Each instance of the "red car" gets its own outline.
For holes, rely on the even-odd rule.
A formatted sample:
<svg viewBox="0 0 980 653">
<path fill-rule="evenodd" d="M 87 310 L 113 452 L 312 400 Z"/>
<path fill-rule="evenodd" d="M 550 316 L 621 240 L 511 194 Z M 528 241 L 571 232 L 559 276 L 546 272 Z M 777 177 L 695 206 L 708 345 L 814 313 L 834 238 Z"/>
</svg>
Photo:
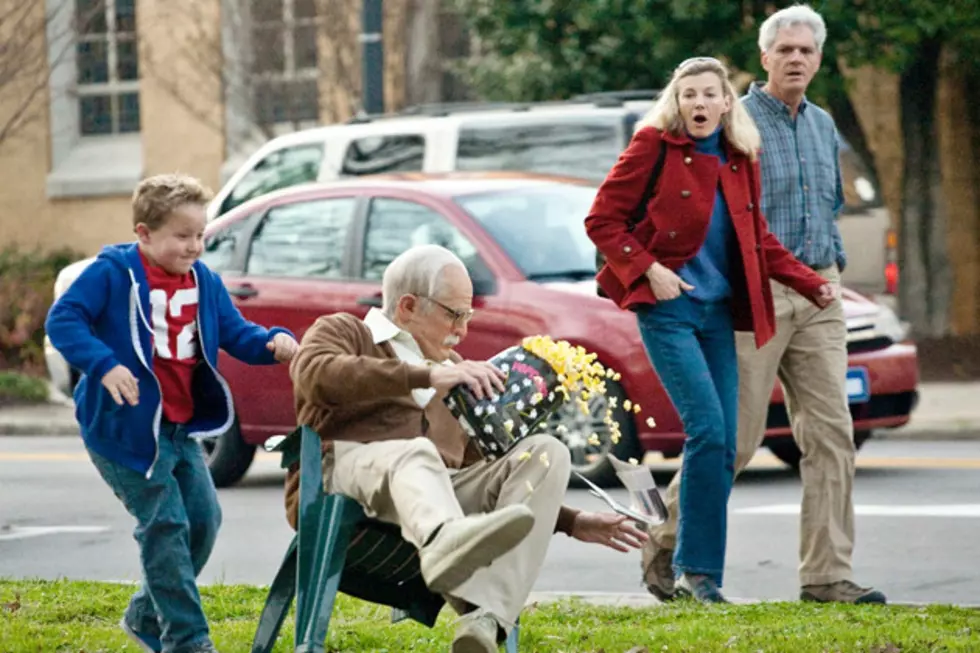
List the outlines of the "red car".
<svg viewBox="0 0 980 653">
<path fill-rule="evenodd" d="M 609 483 L 614 477 L 603 454 L 611 449 L 623 460 L 654 450 L 670 458 L 682 452 L 683 435 L 679 419 L 642 349 L 634 316 L 595 294 L 594 249 L 582 224 L 598 187 L 582 180 L 508 173 L 453 174 L 441 175 L 402 174 L 298 187 L 259 197 L 208 225 L 204 261 L 221 274 L 240 311 L 259 324 L 288 326 L 299 338 L 319 315 L 342 311 L 361 316 L 380 303 L 382 273 L 389 261 L 412 244 L 437 243 L 454 251 L 467 265 L 474 283 L 476 316 L 459 351 L 466 358 L 486 358 L 532 334 L 547 334 L 596 352 L 601 362 L 622 374 L 620 383 L 609 382 L 609 394 L 643 407 L 639 415 L 615 410 L 623 437 L 615 446 L 603 421 L 607 398 L 594 398 L 590 417 L 568 404 L 553 418 L 568 428 L 557 430 L 570 448 L 575 467 L 596 482 Z M 903 328 L 890 310 L 848 291 L 845 297 L 852 365 L 847 379 L 860 442 L 874 429 L 905 424 L 915 403 L 918 378 L 916 348 L 905 341 Z M 286 366 L 248 367 L 222 354 L 219 367 L 231 386 L 237 409 L 237 427 L 213 444 L 210 463 L 217 485 L 230 485 L 242 477 L 252 461 L 256 445 L 295 426 L 291 383 Z M 770 415 L 769 448 L 792 465 L 800 456 L 789 434 L 780 388 L 775 387 Z"/>
</svg>

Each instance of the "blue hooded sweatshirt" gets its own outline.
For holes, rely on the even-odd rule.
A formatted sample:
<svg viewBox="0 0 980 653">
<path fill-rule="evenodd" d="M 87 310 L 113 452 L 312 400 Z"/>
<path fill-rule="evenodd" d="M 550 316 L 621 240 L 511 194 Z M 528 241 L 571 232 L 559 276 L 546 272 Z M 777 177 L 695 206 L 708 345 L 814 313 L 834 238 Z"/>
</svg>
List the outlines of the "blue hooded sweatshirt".
<svg viewBox="0 0 980 653">
<path fill-rule="evenodd" d="M 74 393 L 76 416 L 86 446 L 101 456 L 149 476 L 156 458 L 162 411 L 161 387 L 153 371 L 152 331 L 146 318 L 150 313 L 149 286 L 136 243 L 107 246 L 51 308 L 44 327 L 52 343 L 69 364 L 83 373 Z M 191 270 L 198 288 L 197 331 L 202 360 L 195 371 L 192 386 L 194 416 L 187 426 L 189 437 L 204 438 L 220 436 L 232 426 L 235 416 L 231 391 L 216 369 L 219 348 L 248 364 L 273 364 L 277 361 L 265 345 L 279 332 L 290 333 L 279 327 L 268 329 L 246 320 L 232 302 L 219 276 L 197 260 Z M 121 363 L 138 379 L 139 399 L 137 406 L 117 405 L 101 382 L 105 374 Z"/>
</svg>

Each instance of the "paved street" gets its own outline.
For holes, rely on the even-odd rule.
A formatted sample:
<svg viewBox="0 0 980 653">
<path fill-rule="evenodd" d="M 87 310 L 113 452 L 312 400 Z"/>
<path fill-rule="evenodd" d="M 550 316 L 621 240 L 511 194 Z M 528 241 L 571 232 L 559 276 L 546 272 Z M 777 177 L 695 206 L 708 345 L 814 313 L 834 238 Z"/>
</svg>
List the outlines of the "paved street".
<svg viewBox="0 0 980 653">
<path fill-rule="evenodd" d="M 858 542 L 855 564 L 858 580 L 884 589 L 893 601 L 976 603 L 980 569 L 976 562 L 976 543 L 980 533 L 980 441 L 872 441 L 861 451 L 856 491 Z M 139 574 L 129 518 L 97 476 L 76 437 L 0 437 L 0 576 L 116 580 L 135 580 Z M 732 598 L 789 599 L 796 597 L 797 531 L 800 490 L 798 479 L 763 452 L 737 484 L 732 498 L 726 588 Z M 283 519 L 281 483 L 283 476 L 272 457 L 262 454 L 242 484 L 220 492 L 225 518 L 215 554 L 202 576 L 205 582 L 269 583 L 292 533 Z M 556 536 L 536 591 L 639 593 L 639 554 L 623 555 Z M 601 504 L 584 491 L 569 491 L 568 503 L 585 508 L 601 508 Z M 658 480 L 666 484 L 672 465 L 659 464 Z"/>
</svg>

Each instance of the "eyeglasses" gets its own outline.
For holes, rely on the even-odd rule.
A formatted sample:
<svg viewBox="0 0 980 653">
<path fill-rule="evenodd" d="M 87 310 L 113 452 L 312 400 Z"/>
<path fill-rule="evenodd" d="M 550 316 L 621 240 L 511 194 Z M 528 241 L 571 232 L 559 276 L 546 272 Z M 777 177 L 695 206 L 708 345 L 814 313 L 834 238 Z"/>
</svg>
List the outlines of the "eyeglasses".
<svg viewBox="0 0 980 653">
<path fill-rule="evenodd" d="M 443 309 L 452 320 L 454 325 L 459 326 L 465 325 L 472 319 L 475 314 L 474 309 L 460 310 L 454 309 L 428 296 L 418 296 L 422 299 L 425 299 L 433 303 Z"/>
<path fill-rule="evenodd" d="M 680 70 L 692 64 L 701 63 L 714 64 L 723 67 L 725 66 L 718 58 L 703 56 L 698 56 L 689 58 L 683 61 L 675 68 L 675 72 Z"/>
</svg>

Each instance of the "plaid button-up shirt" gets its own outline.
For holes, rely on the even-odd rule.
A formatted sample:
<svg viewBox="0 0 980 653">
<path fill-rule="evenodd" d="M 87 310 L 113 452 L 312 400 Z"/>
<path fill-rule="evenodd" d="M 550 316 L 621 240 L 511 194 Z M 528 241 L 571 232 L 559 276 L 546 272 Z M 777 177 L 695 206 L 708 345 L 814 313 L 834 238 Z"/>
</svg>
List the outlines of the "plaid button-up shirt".
<svg viewBox="0 0 980 653">
<path fill-rule="evenodd" d="M 794 120 L 783 102 L 762 90 L 761 84 L 753 83 L 742 101 L 758 127 L 762 139 L 761 166 L 762 210 L 772 232 L 797 259 L 814 268 L 829 267 L 836 263 L 842 271 L 846 264 L 846 257 L 836 219 L 844 201 L 839 158 L 839 136 L 833 120 L 827 112 L 804 99 Z"/>
</svg>

